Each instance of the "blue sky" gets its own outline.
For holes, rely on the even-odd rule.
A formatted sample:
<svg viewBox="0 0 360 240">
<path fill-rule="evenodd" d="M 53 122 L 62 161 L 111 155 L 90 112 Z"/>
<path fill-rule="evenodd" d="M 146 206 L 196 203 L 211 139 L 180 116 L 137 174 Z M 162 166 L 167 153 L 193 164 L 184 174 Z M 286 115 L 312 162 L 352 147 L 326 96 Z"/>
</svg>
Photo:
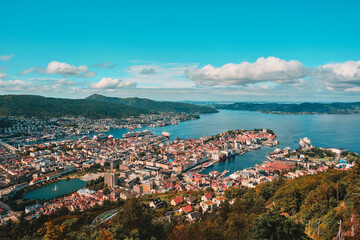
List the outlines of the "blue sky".
<svg viewBox="0 0 360 240">
<path fill-rule="evenodd" d="M 360 30 L 359 1 L 172 1 L 17 1 L 0 1 L 0 94 L 35 94 L 47 96 L 79 98 L 95 93 L 121 97 L 137 96 L 161 100 L 183 100 L 266 101 L 360 101 Z"/>
</svg>

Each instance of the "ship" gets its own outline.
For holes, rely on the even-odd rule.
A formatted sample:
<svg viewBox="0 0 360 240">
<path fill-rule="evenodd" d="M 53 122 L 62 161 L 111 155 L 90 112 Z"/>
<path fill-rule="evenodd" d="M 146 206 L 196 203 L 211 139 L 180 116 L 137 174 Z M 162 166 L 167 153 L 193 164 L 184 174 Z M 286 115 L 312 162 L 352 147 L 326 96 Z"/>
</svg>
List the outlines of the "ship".
<svg viewBox="0 0 360 240">
<path fill-rule="evenodd" d="M 300 138 L 299 141 L 299 145 L 303 148 L 311 147 L 311 140 L 309 138 L 305 137 L 306 138 Z"/>
<path fill-rule="evenodd" d="M 163 131 L 161 135 L 168 138 L 170 137 L 170 133 L 169 133 L 165 131 L 164 132 Z"/>
<path fill-rule="evenodd" d="M 97 136 L 98 139 L 103 140 L 101 139 L 106 139 L 107 137 L 105 134 L 101 133 L 100 132 Z"/>
<path fill-rule="evenodd" d="M 153 133 L 152 132 L 148 130 L 143 130 L 145 131 L 135 132 L 130 132 L 123 134 L 123 138 L 135 137 L 139 137 L 153 135 Z"/>
</svg>

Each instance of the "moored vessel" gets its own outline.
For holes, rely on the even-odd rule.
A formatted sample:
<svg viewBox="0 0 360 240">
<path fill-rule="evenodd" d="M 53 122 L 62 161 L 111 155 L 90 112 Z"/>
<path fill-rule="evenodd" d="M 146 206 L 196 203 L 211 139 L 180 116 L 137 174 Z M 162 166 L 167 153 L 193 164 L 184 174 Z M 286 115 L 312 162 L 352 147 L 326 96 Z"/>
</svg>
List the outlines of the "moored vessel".
<svg viewBox="0 0 360 240">
<path fill-rule="evenodd" d="M 165 131 L 164 132 L 163 131 L 161 135 L 168 138 L 170 137 L 170 133 L 169 133 Z"/>
</svg>

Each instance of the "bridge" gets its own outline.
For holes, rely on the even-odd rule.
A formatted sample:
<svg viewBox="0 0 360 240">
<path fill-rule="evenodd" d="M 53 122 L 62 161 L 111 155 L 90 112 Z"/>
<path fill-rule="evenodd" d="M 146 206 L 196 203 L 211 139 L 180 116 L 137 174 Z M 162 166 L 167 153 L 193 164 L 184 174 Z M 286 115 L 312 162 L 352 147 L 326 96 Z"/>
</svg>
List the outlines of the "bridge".
<svg viewBox="0 0 360 240">
<path fill-rule="evenodd" d="M 1 140 L 0 141 L 0 145 L 4 146 L 6 148 L 15 153 L 17 150 L 18 149 L 6 143 Z"/>
</svg>

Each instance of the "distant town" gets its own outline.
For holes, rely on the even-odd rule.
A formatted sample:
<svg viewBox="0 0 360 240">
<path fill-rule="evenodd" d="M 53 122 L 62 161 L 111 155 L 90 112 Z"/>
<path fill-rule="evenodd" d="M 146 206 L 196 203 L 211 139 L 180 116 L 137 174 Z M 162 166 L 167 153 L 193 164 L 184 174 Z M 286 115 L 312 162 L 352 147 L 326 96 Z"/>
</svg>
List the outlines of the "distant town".
<svg viewBox="0 0 360 240">
<path fill-rule="evenodd" d="M 226 160 L 232 161 L 235 155 L 242 155 L 250 151 L 255 151 L 263 146 L 277 146 L 276 134 L 269 129 L 233 130 L 212 136 L 207 136 L 197 139 L 181 139 L 169 140 L 169 133 L 165 132 L 158 136 L 147 130 L 141 131 L 141 126 L 159 127 L 193 119 L 191 115 L 185 114 L 166 113 L 158 115 L 142 115 L 136 118 L 93 120 L 82 118 L 69 118 L 47 119 L 6 117 L 1 119 L 6 125 L 1 128 L 0 167 L 0 214 L 1 224 L 7 224 L 10 220 L 14 221 L 23 213 L 30 222 L 43 214 L 49 215 L 64 207 L 71 211 L 82 211 L 100 205 L 107 201 L 125 200 L 134 197 L 140 198 L 145 196 L 149 207 L 160 210 L 162 219 L 168 219 L 175 216 L 192 221 L 199 216 L 199 209 L 203 212 L 212 211 L 228 198 L 223 194 L 227 188 L 253 188 L 259 184 L 273 181 L 280 177 L 290 179 L 335 167 L 340 170 L 347 170 L 352 167 L 351 155 L 342 149 L 328 148 L 317 148 L 311 145 L 311 140 L 307 138 L 299 139 L 299 149 L 276 148 L 265 158 L 263 163 L 234 173 L 212 171 L 208 174 L 202 174 L 203 170 L 219 162 Z M 44 199 L 25 199 L 24 194 L 54 183 L 55 187 L 51 191 L 59 191 L 55 182 L 78 178 L 87 182 L 85 187 L 48 200 Z M 105 133 L 112 128 L 128 128 L 133 131 L 124 134 L 121 140 Z M 205 191 L 199 198 L 183 193 L 189 191 Z M 175 196 L 171 199 L 163 197 L 170 192 Z M 213 194 L 206 193 L 206 189 L 212 189 Z"/>
<path fill-rule="evenodd" d="M 103 132 L 115 129 L 129 128 L 131 130 L 146 125 L 153 128 L 169 125 L 175 125 L 180 122 L 199 118 L 200 116 L 183 113 L 160 113 L 158 114 L 142 114 L 137 117 L 131 117 L 119 119 L 110 118 L 108 119 L 88 119 L 81 117 L 45 118 L 31 117 L 32 118 L 16 117 L 0 117 L 0 139 L 6 140 L 6 142 L 14 146 L 18 146 L 23 144 L 42 141 L 57 140 L 77 136 L 90 135 L 88 134 Z"/>
</svg>

